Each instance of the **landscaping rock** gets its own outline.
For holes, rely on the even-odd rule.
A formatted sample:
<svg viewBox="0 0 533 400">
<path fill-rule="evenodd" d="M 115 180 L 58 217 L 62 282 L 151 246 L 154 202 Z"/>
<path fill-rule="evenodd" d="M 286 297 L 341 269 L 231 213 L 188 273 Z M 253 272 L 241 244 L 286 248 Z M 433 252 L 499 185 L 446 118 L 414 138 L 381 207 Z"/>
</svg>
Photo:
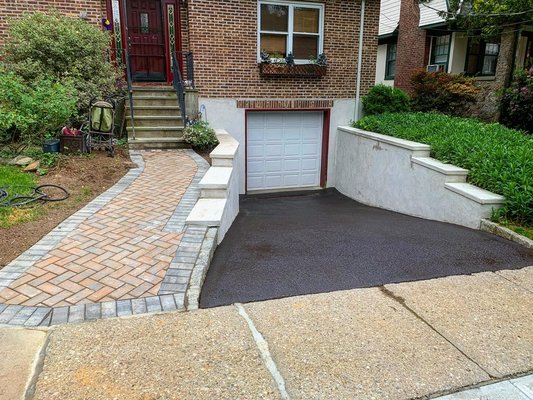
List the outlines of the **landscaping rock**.
<svg viewBox="0 0 533 400">
<path fill-rule="evenodd" d="M 26 156 L 18 156 L 13 159 L 12 159 L 10 163 L 11 165 L 22 166 L 26 166 L 30 164 L 35 161 L 31 158 Z"/>
<path fill-rule="evenodd" d="M 40 166 L 40 162 L 41 161 L 37 160 L 26 166 L 23 170 L 26 172 L 32 172 L 36 171 L 39 167 Z"/>
</svg>

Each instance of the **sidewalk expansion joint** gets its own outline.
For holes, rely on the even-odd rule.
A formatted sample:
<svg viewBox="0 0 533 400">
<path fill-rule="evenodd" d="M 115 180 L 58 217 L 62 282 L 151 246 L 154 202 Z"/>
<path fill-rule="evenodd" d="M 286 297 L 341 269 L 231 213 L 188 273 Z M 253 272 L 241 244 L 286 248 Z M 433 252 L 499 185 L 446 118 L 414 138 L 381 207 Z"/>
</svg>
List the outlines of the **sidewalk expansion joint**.
<svg viewBox="0 0 533 400">
<path fill-rule="evenodd" d="M 533 294 L 533 291 L 526 287 L 500 274 L 501 271 L 495 271 L 494 274 L 498 277 L 512 284 L 518 288 L 527 292 Z"/>
<path fill-rule="evenodd" d="M 460 347 L 454 343 L 443 334 L 434 327 L 421 316 L 417 312 L 407 305 L 405 299 L 402 297 L 397 295 L 392 291 L 383 286 L 379 287 L 379 289 L 383 295 L 393 300 L 402 306 L 416 318 L 423 323 L 453 347 L 466 358 L 488 375 L 490 379 L 498 379 L 493 374 L 488 371 L 477 362 L 473 359 L 464 351 Z"/>
<path fill-rule="evenodd" d="M 43 369 L 47 351 L 50 342 L 51 336 L 53 332 L 49 331 L 46 336 L 45 340 L 32 366 L 32 372 L 29 378 L 25 392 L 24 396 L 24 400 L 30 400 L 34 398 L 34 396 L 38 379 Z"/>
<path fill-rule="evenodd" d="M 261 333 L 256 328 L 252 320 L 247 313 L 242 304 L 236 302 L 235 306 L 240 314 L 247 323 L 265 365 L 272 376 L 276 384 L 281 397 L 284 400 L 289 400 L 290 398 L 286 388 L 285 382 L 281 374 L 278 369 L 276 364 L 271 355 L 268 344 Z"/>
</svg>

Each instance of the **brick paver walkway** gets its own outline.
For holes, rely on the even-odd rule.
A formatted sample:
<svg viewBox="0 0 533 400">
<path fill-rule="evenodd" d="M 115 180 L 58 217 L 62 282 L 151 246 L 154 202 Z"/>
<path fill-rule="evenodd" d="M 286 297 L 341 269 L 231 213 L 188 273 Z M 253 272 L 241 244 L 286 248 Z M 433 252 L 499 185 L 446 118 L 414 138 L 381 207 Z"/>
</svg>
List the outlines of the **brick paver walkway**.
<svg viewBox="0 0 533 400">
<path fill-rule="evenodd" d="M 29 306 L 61 307 L 107 301 L 147 297 L 157 295 L 165 274 L 178 248 L 183 232 L 170 230 L 165 227 L 196 173 L 198 164 L 184 151 L 141 152 L 145 165 L 144 171 L 131 185 L 102 208 L 89 217 L 45 255 L 31 266 L 26 273 L 0 292 L 0 303 Z"/>
</svg>

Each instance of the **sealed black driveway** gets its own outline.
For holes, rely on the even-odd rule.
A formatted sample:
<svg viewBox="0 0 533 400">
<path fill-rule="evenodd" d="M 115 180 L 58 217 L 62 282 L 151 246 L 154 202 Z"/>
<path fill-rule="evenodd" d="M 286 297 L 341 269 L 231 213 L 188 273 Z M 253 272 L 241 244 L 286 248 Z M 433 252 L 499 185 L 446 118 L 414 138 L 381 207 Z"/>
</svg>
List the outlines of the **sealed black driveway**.
<svg viewBox="0 0 533 400">
<path fill-rule="evenodd" d="M 203 308 L 242 302 L 249 302 L 297 295 L 376 286 L 393 283 L 504 269 L 516 269 L 533 265 L 533 251 L 493 235 L 453 225 L 425 220 L 362 205 L 343 196 L 335 190 L 299 195 L 257 196 L 246 197 L 242 200 L 240 213 L 215 255 L 203 287 L 200 304 Z"/>
</svg>

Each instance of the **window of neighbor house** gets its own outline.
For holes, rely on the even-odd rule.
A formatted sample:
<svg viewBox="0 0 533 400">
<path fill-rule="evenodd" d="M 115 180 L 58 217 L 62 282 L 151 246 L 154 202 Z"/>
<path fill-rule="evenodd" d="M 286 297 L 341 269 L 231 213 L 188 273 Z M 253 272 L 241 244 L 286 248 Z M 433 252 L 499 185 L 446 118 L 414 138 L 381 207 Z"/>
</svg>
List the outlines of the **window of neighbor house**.
<svg viewBox="0 0 533 400">
<path fill-rule="evenodd" d="M 273 58 L 280 58 L 285 57 L 292 52 L 296 62 L 304 63 L 311 59 L 316 59 L 323 50 L 323 5 L 317 4 L 298 3 L 275 1 L 258 1 L 259 9 L 258 60 L 260 60 L 260 51 L 266 51 Z"/>
<path fill-rule="evenodd" d="M 480 38 L 471 38 L 468 45 L 468 49 L 465 73 L 470 76 L 493 76 L 496 74 L 496 70 L 500 47 L 499 43 L 489 43 Z"/>
<path fill-rule="evenodd" d="M 444 71 L 447 71 L 448 67 L 449 56 L 451 39 L 451 35 L 446 35 L 440 36 L 433 37 L 432 41 L 431 54 L 430 64 L 439 65 L 443 66 Z"/>
<path fill-rule="evenodd" d="M 388 80 L 393 80 L 395 77 L 395 66 L 396 62 L 397 44 L 393 43 L 395 44 L 388 44 L 387 47 L 386 64 L 385 79 Z"/>
</svg>

